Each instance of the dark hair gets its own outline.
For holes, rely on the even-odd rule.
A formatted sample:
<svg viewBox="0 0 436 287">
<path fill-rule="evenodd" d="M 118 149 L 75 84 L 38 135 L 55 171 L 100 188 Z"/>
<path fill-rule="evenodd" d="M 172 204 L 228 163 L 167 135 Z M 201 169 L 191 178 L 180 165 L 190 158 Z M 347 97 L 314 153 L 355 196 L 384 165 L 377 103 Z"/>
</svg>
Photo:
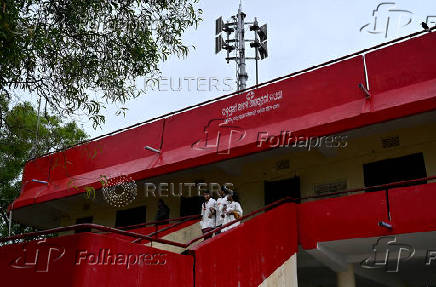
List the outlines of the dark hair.
<svg viewBox="0 0 436 287">
<path fill-rule="evenodd" d="M 234 190 L 231 194 L 232 196 L 232 200 L 236 202 L 240 203 L 240 201 L 239 194 L 235 191 Z"/>
<path fill-rule="evenodd" d="M 222 191 L 226 194 L 231 193 L 229 192 L 233 191 L 224 185 L 222 185 L 221 188 Z"/>
<path fill-rule="evenodd" d="M 221 197 L 219 192 L 218 191 L 214 191 L 212 192 L 211 193 L 211 197 L 216 200 Z"/>
</svg>

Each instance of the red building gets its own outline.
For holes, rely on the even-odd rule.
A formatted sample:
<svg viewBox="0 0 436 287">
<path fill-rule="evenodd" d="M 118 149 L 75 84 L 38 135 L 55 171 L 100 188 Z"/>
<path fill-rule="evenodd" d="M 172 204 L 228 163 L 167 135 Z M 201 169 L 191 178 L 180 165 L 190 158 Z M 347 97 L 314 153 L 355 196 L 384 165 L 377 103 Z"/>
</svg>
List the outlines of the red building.
<svg viewBox="0 0 436 287">
<path fill-rule="evenodd" d="M 436 286 L 436 211 L 433 205 L 436 197 L 436 113 L 436 80 L 435 33 L 419 33 L 274 80 L 258 87 L 167 115 L 28 162 L 24 170 L 22 193 L 10 207 L 15 221 L 48 230 L 37 234 L 56 233 L 57 237 L 6 245 L 0 248 L 1 276 L 5 286 L 194 286 Z M 201 201 L 196 195 L 186 193 L 187 182 L 196 188 L 202 183 L 231 183 L 239 194 L 244 213 L 239 226 L 204 241 L 198 224 Z M 102 193 L 102 179 L 121 180 L 134 187 L 117 186 L 134 199 L 128 206 L 117 208 L 108 204 Z M 170 208 L 170 221 L 163 225 L 153 224 L 159 196 Z M 164 188 L 150 191 L 150 183 Z"/>
</svg>

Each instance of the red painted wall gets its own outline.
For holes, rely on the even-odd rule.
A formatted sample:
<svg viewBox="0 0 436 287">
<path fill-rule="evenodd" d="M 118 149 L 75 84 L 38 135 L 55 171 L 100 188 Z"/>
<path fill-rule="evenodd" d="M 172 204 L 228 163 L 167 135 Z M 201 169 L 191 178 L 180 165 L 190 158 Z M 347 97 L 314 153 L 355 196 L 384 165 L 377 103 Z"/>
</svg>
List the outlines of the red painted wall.
<svg viewBox="0 0 436 287">
<path fill-rule="evenodd" d="M 385 193 L 382 191 L 341 197 L 314 201 L 300 204 L 298 207 L 298 217 L 299 241 L 304 249 L 312 249 L 316 248 L 317 242 L 329 241 L 352 238 L 380 236 L 386 229 L 378 226 L 378 221 L 387 221 L 387 209 Z"/>
<path fill-rule="evenodd" d="M 297 251 L 297 237 L 296 204 L 288 203 L 258 216 L 242 224 L 238 228 L 230 230 L 204 242 L 193 249 L 195 256 L 195 286 L 207 287 L 212 286 L 232 287 L 237 286 L 257 286 L 261 283 Z"/>
<path fill-rule="evenodd" d="M 317 247 L 317 242 L 321 242 L 348 239 L 373 237 L 397 234 L 436 231 L 436 212 L 432 203 L 436 201 L 436 183 L 432 183 L 414 186 L 389 189 L 389 205 L 391 217 L 391 222 L 388 218 L 387 213 L 386 195 L 385 191 L 371 192 L 344 197 L 319 200 L 298 205 L 298 225 L 299 243 L 305 249 L 313 249 Z M 379 221 L 384 221 L 393 225 L 392 230 L 378 226 Z"/>
<path fill-rule="evenodd" d="M 436 231 L 436 209 L 434 205 L 436 201 L 436 183 L 430 183 L 428 184 L 420 185 L 404 188 L 396 188 L 389 191 L 390 208 L 392 217 L 393 233 L 398 234 L 405 233 Z"/>
<path fill-rule="evenodd" d="M 431 44 L 436 36 L 432 33 L 390 46 L 383 49 L 374 51 L 366 55 L 366 62 L 369 75 L 370 88 L 373 93 L 377 94 L 411 85 L 418 83 L 435 79 L 436 58 L 429 56 L 434 53 L 434 44 Z"/>
<path fill-rule="evenodd" d="M 359 83 L 365 83 L 363 57 L 359 56 L 325 67 L 271 84 L 248 93 L 241 94 L 175 115 L 164 120 L 160 120 L 59 153 L 31 161 L 26 165 L 23 178 L 23 192 L 12 208 L 17 208 L 83 192 L 82 186 L 90 185 L 98 188 L 100 175 L 112 177 L 122 174 L 129 175 L 136 180 L 180 170 L 265 150 L 271 147 L 265 146 L 259 148 L 256 144 L 259 132 L 266 132 L 270 135 L 279 135 L 283 130 L 306 136 L 317 136 L 336 133 L 376 123 L 436 109 L 436 75 L 434 49 L 436 42 L 436 33 L 430 33 L 423 36 L 368 53 L 366 57 L 372 98 L 367 99 L 358 87 Z M 162 153 L 158 154 L 143 149 L 146 145 L 159 148 L 162 140 Z M 48 185 L 29 182 L 33 179 L 50 181 Z M 260 104 L 250 107 L 250 103 Z M 222 124 L 227 117 L 229 122 Z M 260 110 L 269 106 L 269 110 Z M 259 105 L 267 99 L 266 103 Z"/>
<path fill-rule="evenodd" d="M 32 241 L 26 244 L 18 244 L 0 247 L 0 276 L 3 286 L 115 286 L 148 286 L 152 287 L 161 286 L 193 286 L 193 260 L 192 256 L 176 254 L 137 244 L 132 244 L 100 234 L 84 233 L 80 234 L 48 239 L 44 242 Z M 108 255 L 117 255 L 115 261 Z"/>
</svg>

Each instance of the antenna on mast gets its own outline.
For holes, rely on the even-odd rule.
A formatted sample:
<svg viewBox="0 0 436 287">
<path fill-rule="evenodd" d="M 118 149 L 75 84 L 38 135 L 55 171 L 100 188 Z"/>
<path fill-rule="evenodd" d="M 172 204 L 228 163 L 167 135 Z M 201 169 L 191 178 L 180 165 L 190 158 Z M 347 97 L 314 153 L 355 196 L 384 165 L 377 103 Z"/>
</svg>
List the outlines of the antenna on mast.
<svg viewBox="0 0 436 287">
<path fill-rule="evenodd" d="M 226 60 L 228 64 L 231 61 L 236 61 L 237 75 L 238 91 L 246 89 L 246 83 L 248 79 L 248 75 L 246 69 L 246 60 L 256 60 L 256 85 L 258 85 L 258 59 L 262 60 L 268 57 L 267 46 L 267 25 L 259 26 L 256 17 L 253 22 L 245 22 L 246 15 L 242 10 L 242 1 L 240 0 L 239 8 L 237 15 L 233 15 L 229 21 L 224 22 L 221 16 L 216 20 L 215 47 L 215 54 L 217 54 L 223 50 L 227 50 L 227 55 Z M 245 25 L 250 25 L 250 31 L 254 31 L 254 39 L 250 40 L 245 40 Z M 246 57 L 245 49 L 245 45 L 248 41 L 250 47 L 255 49 L 255 57 Z M 226 34 L 224 40 L 223 33 Z M 235 54 L 232 56 L 233 51 Z"/>
</svg>

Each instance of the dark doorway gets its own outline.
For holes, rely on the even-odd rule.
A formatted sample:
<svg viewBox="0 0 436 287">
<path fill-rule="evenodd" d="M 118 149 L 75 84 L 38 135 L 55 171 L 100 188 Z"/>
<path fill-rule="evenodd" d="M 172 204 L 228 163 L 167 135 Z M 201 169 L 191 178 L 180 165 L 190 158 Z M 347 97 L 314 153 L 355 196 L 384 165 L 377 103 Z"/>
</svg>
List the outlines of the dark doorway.
<svg viewBox="0 0 436 287">
<path fill-rule="evenodd" d="M 76 224 L 80 224 L 91 223 L 93 222 L 93 216 L 91 216 L 87 217 L 79 218 L 76 220 Z M 87 232 L 91 232 L 91 228 L 81 228 L 83 229 L 79 229 L 75 230 L 75 233 Z"/>
<path fill-rule="evenodd" d="M 146 206 L 142 206 L 138 207 L 125 210 L 121 210 L 117 211 L 116 216 L 116 227 L 124 227 L 138 224 L 147 222 L 146 221 Z"/>
<path fill-rule="evenodd" d="M 181 197 L 180 216 L 183 217 L 183 216 L 196 215 L 201 214 L 201 208 L 203 201 L 204 203 L 204 198 L 200 196 L 197 196 L 193 197 Z"/>
<path fill-rule="evenodd" d="M 381 185 L 401 181 L 423 178 L 427 177 L 424 159 L 422 152 L 401 157 L 383 160 L 370 163 L 363 165 L 364 177 L 364 183 L 366 187 Z M 418 182 L 407 183 L 402 186 L 408 186 L 422 184 L 426 184 L 426 181 L 420 181 Z M 368 191 L 382 190 L 375 188 Z"/>
<path fill-rule="evenodd" d="M 300 190 L 300 177 L 295 177 L 283 180 L 275 181 L 264 181 L 264 186 L 265 206 L 273 202 L 289 196 L 298 199 L 297 202 L 299 204 L 301 195 Z"/>
</svg>

